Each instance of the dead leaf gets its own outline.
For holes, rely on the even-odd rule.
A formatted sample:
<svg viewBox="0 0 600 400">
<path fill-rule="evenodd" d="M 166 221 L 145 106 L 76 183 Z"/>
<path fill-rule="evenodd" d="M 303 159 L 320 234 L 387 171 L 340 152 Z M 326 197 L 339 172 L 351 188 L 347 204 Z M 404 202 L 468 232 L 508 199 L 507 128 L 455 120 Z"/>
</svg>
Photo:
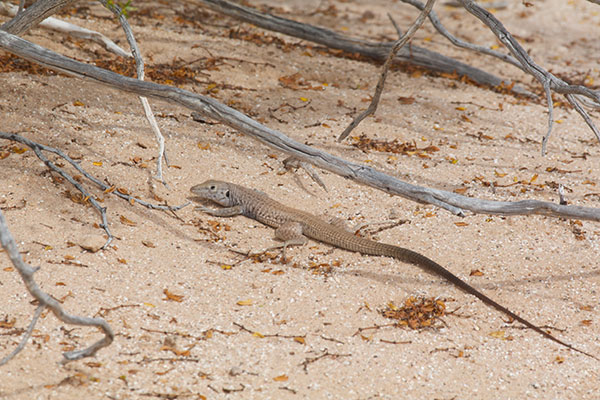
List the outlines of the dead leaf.
<svg viewBox="0 0 600 400">
<path fill-rule="evenodd" d="M 130 220 L 124 216 L 122 214 L 120 217 L 120 222 L 125 225 L 132 226 L 137 226 L 137 223 L 133 222 L 135 221 Z"/>
<path fill-rule="evenodd" d="M 13 318 L 13 319 L 9 321 L 5 320 L 4 321 L 0 321 L 0 328 L 4 329 L 8 329 L 13 328 L 16 322 L 16 318 Z"/>
<path fill-rule="evenodd" d="M 166 298 L 162 300 L 166 300 L 178 302 L 182 302 L 184 298 L 184 296 L 183 295 L 179 295 L 172 293 L 167 289 L 164 289 L 163 292 L 166 296 Z"/>
<path fill-rule="evenodd" d="M 287 375 L 284 374 L 273 378 L 274 381 L 281 382 L 287 381 L 289 379 Z"/>
<path fill-rule="evenodd" d="M 401 96 L 396 99 L 402 104 L 407 105 L 412 104 L 415 102 L 415 98 L 413 97 L 405 97 Z"/>
</svg>

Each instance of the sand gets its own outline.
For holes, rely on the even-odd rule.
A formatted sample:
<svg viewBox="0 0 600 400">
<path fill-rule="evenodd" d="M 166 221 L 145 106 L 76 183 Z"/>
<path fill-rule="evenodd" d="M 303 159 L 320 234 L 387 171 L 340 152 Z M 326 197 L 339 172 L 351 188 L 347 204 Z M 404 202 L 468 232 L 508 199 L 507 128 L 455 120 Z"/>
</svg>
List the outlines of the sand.
<svg viewBox="0 0 600 400">
<path fill-rule="evenodd" d="M 91 254 L 77 244 L 104 237 L 97 211 L 71 200 L 78 191 L 49 171 L 32 151 L 20 151 L 22 145 L 0 141 L 0 206 L 27 262 L 41 268 L 35 279 L 72 314 L 105 317 L 117 334 L 114 343 L 90 358 L 59 366 L 62 351 L 87 346 L 102 336 L 97 330 L 66 325 L 45 312 L 25 350 L 0 370 L 0 399 L 157 398 L 170 399 L 403 398 L 452 399 L 598 399 L 600 390 L 598 361 L 562 347 L 515 323 L 439 278 L 392 259 L 362 256 L 314 242 L 288 251 L 288 261 L 248 259 L 234 252 L 259 251 L 273 245 L 272 230 L 244 217 L 218 219 L 186 207 L 175 214 L 149 210 L 101 192 L 84 179 L 87 188 L 103 201 L 115 240 L 109 249 Z M 176 86 L 213 97 L 294 138 L 354 162 L 366 164 L 407 182 L 493 200 L 535 199 L 558 202 L 557 185 L 563 184 L 568 204 L 600 207 L 600 145 L 575 110 L 557 106 L 555 126 L 546 157 L 541 157 L 541 139 L 547 128 L 547 109 L 542 101 L 532 101 L 443 77 L 397 68 L 391 73 L 377 114 L 365 120 L 352 135 L 378 140 L 414 143 L 419 150 L 434 145 L 438 151 L 365 151 L 334 139 L 370 100 L 380 67 L 376 63 L 339 57 L 309 43 L 249 26 L 188 4 L 137 1 L 130 20 L 149 68 L 164 71 Z M 372 235 L 375 239 L 404 246 L 429 256 L 494 299 L 576 347 L 600 356 L 599 223 L 537 216 L 454 215 L 432 206 L 417 204 L 319 170 L 328 192 L 316 185 L 303 170 L 284 171 L 283 155 L 221 124 L 195 122 L 185 108 L 150 100 L 165 135 L 171 166 L 164 170 L 169 189 L 153 179 L 157 148 L 137 97 L 63 75 L 15 71 L 1 73 L 0 108 L 2 131 L 17 133 L 75 156 L 89 173 L 148 202 L 176 205 L 188 201 L 190 187 L 209 178 L 224 179 L 261 190 L 280 201 L 326 218 L 340 218 L 352 227 L 391 220 L 399 223 Z M 536 2 L 530 8 L 517 1 L 495 12 L 539 64 L 563 77 L 594 86 L 598 78 L 599 7 L 578 0 Z M 371 8 L 357 1 L 291 1 L 270 3 L 277 14 L 363 38 L 392 40 L 396 34 L 385 13 L 390 12 L 405 30 L 417 13 L 399 2 L 375 1 Z M 34 311 L 31 298 L 5 256 L 0 254 L 0 355 L 9 354 L 21 337 L 14 330 L 26 328 Z M 452 47 L 426 23 L 413 43 L 447 54 L 541 92 L 538 83 L 514 67 Z M 401 307 L 410 296 L 441 299 L 451 313 L 427 328 L 374 327 L 394 323 L 380 313 L 391 304 Z M 99 46 L 35 28 L 26 39 L 84 61 L 113 59 Z M 448 27 L 463 38 L 492 48 L 498 42 L 481 24 L 461 10 L 440 5 L 435 8 Z M 95 3 L 81 2 L 81 7 L 63 15 L 64 19 L 126 42 L 113 19 Z M 189 66 L 194 77 L 180 82 L 175 77 L 186 71 L 169 65 Z"/>
</svg>

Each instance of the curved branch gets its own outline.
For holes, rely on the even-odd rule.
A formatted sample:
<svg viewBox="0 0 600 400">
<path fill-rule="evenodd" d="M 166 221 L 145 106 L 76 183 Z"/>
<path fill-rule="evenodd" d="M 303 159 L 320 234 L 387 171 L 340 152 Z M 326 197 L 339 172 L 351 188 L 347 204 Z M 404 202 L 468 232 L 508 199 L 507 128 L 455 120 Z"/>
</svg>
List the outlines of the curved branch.
<svg viewBox="0 0 600 400">
<path fill-rule="evenodd" d="M 520 215 L 535 214 L 600 221 L 600 209 L 574 206 L 563 206 L 541 201 L 533 200 L 514 202 L 501 202 L 476 199 L 441 190 L 426 188 L 406 183 L 368 166 L 347 161 L 323 151 L 295 141 L 278 131 L 267 127 L 245 115 L 213 99 L 178 88 L 142 81 L 127 77 L 70 59 L 8 33 L 0 30 L 0 47 L 14 54 L 47 67 L 109 86 L 115 89 L 168 101 L 198 112 L 205 116 L 216 120 L 258 140 L 271 147 L 341 176 L 372 187 L 422 203 L 429 203 L 446 209 L 458 215 L 463 215 L 465 210 L 480 213 L 504 215 Z"/>
<path fill-rule="evenodd" d="M 104 337 L 91 345 L 87 348 L 63 353 L 64 358 L 63 362 L 71 361 L 94 355 L 98 350 L 109 345 L 114 339 L 114 334 L 110 326 L 104 319 L 100 318 L 81 317 L 69 314 L 62 307 L 59 302 L 48 294 L 42 291 L 32 276 L 37 270 L 25 263 L 21 257 L 14 239 L 10 233 L 2 212 L 0 210 L 0 243 L 7 253 L 22 279 L 29 292 L 40 304 L 40 308 L 37 310 L 35 315 L 39 317 L 40 309 L 46 307 L 50 309 L 58 319 L 68 324 L 84 326 L 93 326 L 97 327 L 103 331 Z M 35 316 L 28 330 L 32 328 L 37 319 Z M 22 341 L 23 346 L 26 341 Z"/>
<path fill-rule="evenodd" d="M 524 67 L 514 58 L 512 56 L 498 52 L 489 48 L 464 41 L 451 34 L 443 25 L 433 10 L 428 15 L 431 23 L 438 32 L 456 46 L 495 57 L 516 67 L 524 71 L 525 71 Z M 400 0 L 403 2 L 411 5 L 422 11 L 424 9 L 425 5 L 418 0 Z"/>
<path fill-rule="evenodd" d="M 503 25 L 503 24 L 488 11 L 478 5 L 471 0 L 459 0 L 461 4 L 466 10 L 484 23 L 510 51 L 517 59 L 521 64 L 526 72 L 530 74 L 542 84 L 547 98 L 549 110 L 549 114 L 552 114 L 552 101 L 549 90 L 553 90 L 558 93 L 566 95 L 567 99 L 582 116 L 584 120 L 600 141 L 600 133 L 587 113 L 581 106 L 578 99 L 574 95 L 578 95 L 587 97 L 600 106 L 600 91 L 595 91 L 584 86 L 578 85 L 570 85 L 564 81 L 558 78 L 534 62 L 525 50 Z M 545 152 L 545 145 L 551 133 L 553 121 L 549 118 L 548 131 L 544 138 L 542 150 L 543 155 Z"/>
<path fill-rule="evenodd" d="M 27 330 L 26 331 L 17 347 L 9 354 L 0 360 L 0 366 L 4 365 L 15 357 L 19 352 L 23 350 L 32 333 L 35 326 L 45 307 L 44 305 L 39 305 L 36 310 Z"/>
<path fill-rule="evenodd" d="M 49 17 L 39 23 L 39 26 L 45 28 L 65 33 L 71 36 L 79 38 L 93 41 L 103 46 L 109 51 L 114 53 L 122 57 L 127 58 L 132 57 L 131 53 L 124 50 L 106 36 L 98 32 L 81 27 L 53 17 Z M 1 14 L 13 17 L 18 13 L 18 7 L 0 0 L 0 14 Z"/>
<path fill-rule="evenodd" d="M 22 12 L 18 13 L 15 17 L 4 24 L 0 26 L 0 30 L 4 30 L 16 35 L 20 35 L 26 32 L 30 29 L 38 24 L 45 19 L 57 13 L 64 8 L 77 1 L 78 0 L 38 0 L 33 4 Z"/>
</svg>

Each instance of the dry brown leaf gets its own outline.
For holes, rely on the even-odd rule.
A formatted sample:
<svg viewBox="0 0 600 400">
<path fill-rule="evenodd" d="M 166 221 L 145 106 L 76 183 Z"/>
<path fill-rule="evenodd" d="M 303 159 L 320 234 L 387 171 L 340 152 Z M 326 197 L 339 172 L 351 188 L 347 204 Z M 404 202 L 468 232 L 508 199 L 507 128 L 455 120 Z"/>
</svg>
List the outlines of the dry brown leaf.
<svg viewBox="0 0 600 400">
<path fill-rule="evenodd" d="M 413 97 L 405 97 L 401 96 L 396 99 L 402 104 L 407 105 L 412 104 L 415 102 L 415 98 Z"/>
<path fill-rule="evenodd" d="M 13 319 L 9 321 L 5 320 L 4 321 L 0 321 L 0 328 L 5 329 L 13 328 L 16 322 L 16 318 L 13 318 Z"/>
<path fill-rule="evenodd" d="M 284 374 L 273 378 L 274 381 L 281 382 L 287 381 L 289 379 L 287 375 Z"/>
<path fill-rule="evenodd" d="M 174 301 L 178 302 L 182 302 L 184 298 L 184 296 L 182 295 L 178 295 L 171 292 L 167 289 L 165 288 L 163 291 L 166 297 L 164 300 Z"/>
<path fill-rule="evenodd" d="M 137 223 L 133 222 L 135 221 L 130 220 L 124 216 L 122 214 L 120 217 L 120 222 L 125 225 L 132 226 L 137 226 Z"/>
</svg>

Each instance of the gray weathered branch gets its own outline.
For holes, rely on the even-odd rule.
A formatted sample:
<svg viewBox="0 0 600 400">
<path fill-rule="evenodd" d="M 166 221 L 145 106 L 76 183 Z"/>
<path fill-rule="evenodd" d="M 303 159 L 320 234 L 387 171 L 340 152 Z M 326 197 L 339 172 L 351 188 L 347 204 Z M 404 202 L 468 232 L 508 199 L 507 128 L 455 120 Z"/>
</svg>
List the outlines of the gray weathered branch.
<svg viewBox="0 0 600 400">
<path fill-rule="evenodd" d="M 24 346 L 43 308 L 49 308 L 58 319 L 68 324 L 84 326 L 94 326 L 103 331 L 104 337 L 87 348 L 63 353 L 64 358 L 63 362 L 71 361 L 94 355 L 98 350 L 109 345 L 114 340 L 114 334 L 110 326 L 104 319 L 100 318 L 81 317 L 69 314 L 63 309 L 59 302 L 48 294 L 41 290 L 33 277 L 36 270 L 24 262 L 21 257 L 14 239 L 8 229 L 3 213 L 0 210 L 0 243 L 8 255 L 12 263 L 19 273 L 30 294 L 39 302 L 40 306 L 36 311 L 33 319 L 23 339 L 17 348 L 8 356 L 3 359 L 1 365 L 7 362 L 19 352 Z"/>
<path fill-rule="evenodd" d="M 429 203 L 446 209 L 458 215 L 462 215 L 465 209 L 477 213 L 508 215 L 520 215 L 535 214 L 600 221 L 600 209 L 574 206 L 568 206 L 534 200 L 527 200 L 515 202 L 502 202 L 476 199 L 445 191 L 408 184 L 368 166 L 347 161 L 323 151 L 295 141 L 278 131 L 267 127 L 239 112 L 211 98 L 196 94 L 182 89 L 139 80 L 127 77 L 70 59 L 8 33 L 0 30 L 0 47 L 21 57 L 53 69 L 109 86 L 115 89 L 168 101 L 198 112 L 208 118 L 215 119 L 276 149 L 319 167 L 360 183 L 422 203 Z"/>
<path fill-rule="evenodd" d="M 68 6 L 77 1 L 78 0 L 38 0 L 33 4 L 22 12 L 18 13 L 15 17 L 0 26 L 0 29 L 11 33 L 15 35 L 22 35 L 30 29 L 38 24 L 45 19 L 53 15 Z"/>
<path fill-rule="evenodd" d="M 432 9 L 435 2 L 435 0 L 429 0 L 418 17 L 405 34 L 399 35 L 401 36 L 392 46 L 383 66 L 374 94 L 370 103 L 366 110 L 360 113 L 338 137 L 338 142 L 340 142 L 346 138 L 366 117 L 374 113 L 378 106 L 385 83 L 388 72 L 392 63 L 398 52 L 414 35 L 422 25 L 425 19 Z M 397 30 L 397 32 L 399 27 L 395 26 Z"/>
<path fill-rule="evenodd" d="M 190 2 L 203 5 L 213 10 L 259 27 L 327 46 L 331 48 L 359 54 L 381 61 L 385 61 L 394 43 L 379 43 L 349 37 L 327 29 L 298 22 L 261 12 L 257 10 L 224 0 L 190 0 Z M 467 76 L 477 83 L 497 87 L 511 87 L 510 80 L 500 78 L 481 70 L 435 52 L 414 45 L 401 49 L 395 58 L 395 62 L 404 62 L 423 67 L 433 71 L 458 74 Z M 515 93 L 536 97 L 532 93 L 517 85 L 513 85 L 511 90 Z"/>
<path fill-rule="evenodd" d="M 91 40 L 104 46 L 108 50 L 122 57 L 127 58 L 131 57 L 131 54 L 120 47 L 110 39 L 101 33 L 84 28 L 78 26 L 53 17 L 49 17 L 39 23 L 39 26 L 48 29 L 50 29 L 69 34 L 71 36 L 87 40 Z M 0 1 L 0 14 L 13 17 L 17 14 L 18 7 L 4 1 Z"/>
<path fill-rule="evenodd" d="M 549 111 L 548 126 L 547 132 L 542 141 L 542 156 L 546 151 L 546 146 L 552 130 L 553 124 L 553 103 L 551 95 L 551 90 L 564 95 L 568 101 L 582 117 L 586 123 L 594 133 L 600 142 L 600 132 L 580 103 L 581 102 L 578 96 L 586 97 L 597 105 L 600 105 L 600 91 L 595 91 L 582 85 L 570 85 L 555 76 L 534 62 L 525 50 L 503 25 L 493 14 L 481 7 L 471 0 L 458 0 L 466 10 L 484 23 L 508 49 L 523 67 L 526 72 L 530 74 L 542 84 L 545 93 Z"/>
<path fill-rule="evenodd" d="M 434 11 L 431 11 L 428 16 L 435 29 L 443 36 L 447 38 L 450 42 L 456 46 L 495 57 L 516 67 L 526 72 L 524 68 L 516 59 L 509 55 L 495 51 L 487 47 L 478 45 L 461 40 L 453 35 L 444 27 Z M 400 0 L 403 2 L 411 5 L 422 11 L 425 6 L 420 0 Z M 489 3 L 485 5 L 489 7 Z"/>
</svg>

